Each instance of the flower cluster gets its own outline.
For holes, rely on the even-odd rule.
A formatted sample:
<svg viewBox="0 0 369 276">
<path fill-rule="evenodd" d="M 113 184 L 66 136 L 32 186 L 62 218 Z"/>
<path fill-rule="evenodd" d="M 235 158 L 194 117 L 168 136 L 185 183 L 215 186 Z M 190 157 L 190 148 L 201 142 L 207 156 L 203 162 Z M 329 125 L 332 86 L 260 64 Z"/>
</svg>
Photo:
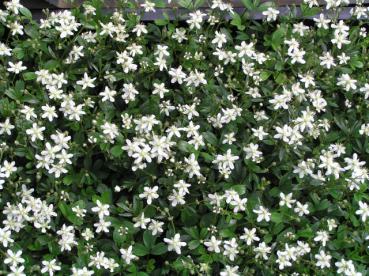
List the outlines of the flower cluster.
<svg viewBox="0 0 369 276">
<path fill-rule="evenodd" d="M 368 185 L 369 131 L 369 39 L 367 35 L 369 11 L 364 1 L 330 0 L 303 0 L 298 9 L 280 10 L 274 3 L 244 0 L 245 13 L 239 15 L 227 1 L 210 0 L 207 9 L 200 8 L 203 1 L 175 1 L 171 21 L 167 15 L 154 21 L 142 21 L 142 16 L 164 6 L 161 1 L 122 1 L 120 8 L 108 15 L 103 12 L 103 0 L 88 0 L 76 9 L 47 13 L 39 22 L 33 21 L 31 12 L 17 0 L 9 0 L 0 11 L 0 209 L 0 250 L 3 262 L 2 273 L 13 276 L 34 275 L 217 275 L 226 276 L 249 275 L 369 275 L 369 203 Z M 352 20 L 339 20 L 340 13 L 349 10 Z M 259 11 L 260 21 L 251 20 L 255 10 Z"/>
</svg>

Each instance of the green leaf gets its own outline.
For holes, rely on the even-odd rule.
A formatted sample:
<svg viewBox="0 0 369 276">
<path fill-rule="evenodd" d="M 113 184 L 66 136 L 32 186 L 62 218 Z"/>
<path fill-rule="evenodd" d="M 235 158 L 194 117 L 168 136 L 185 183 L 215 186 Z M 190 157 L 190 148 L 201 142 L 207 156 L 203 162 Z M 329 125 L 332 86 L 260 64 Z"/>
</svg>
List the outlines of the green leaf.
<svg viewBox="0 0 369 276">
<path fill-rule="evenodd" d="M 249 10 L 253 10 L 255 8 L 253 4 L 252 0 L 241 0 L 242 4 Z"/>
<path fill-rule="evenodd" d="M 246 185 L 241 184 L 239 185 L 235 185 L 231 186 L 231 190 L 232 189 L 238 193 L 240 195 L 242 195 L 246 193 Z"/>
<path fill-rule="evenodd" d="M 57 60 L 50 60 L 46 62 L 42 67 L 44 69 L 50 70 L 54 70 L 58 68 L 60 64 Z"/>
<path fill-rule="evenodd" d="M 311 8 L 306 4 L 302 3 L 301 6 L 302 15 L 305 17 L 309 17 L 313 16 L 317 14 L 321 11 L 321 8 L 317 7 L 313 7 Z"/>
<path fill-rule="evenodd" d="M 23 59 L 24 57 L 24 50 L 21 48 L 18 47 L 14 49 L 13 50 L 12 52 L 17 59 Z"/>
<path fill-rule="evenodd" d="M 281 48 L 281 44 L 283 43 L 286 33 L 287 30 L 286 30 L 284 26 L 281 26 L 273 33 L 271 41 L 272 48 L 276 51 L 277 51 Z"/>
<path fill-rule="evenodd" d="M 167 252 L 167 245 L 163 243 L 159 243 L 157 244 L 151 249 L 150 253 L 154 255 L 161 255 Z"/>
<path fill-rule="evenodd" d="M 195 225 L 194 227 L 188 227 L 184 228 L 185 232 L 192 238 L 195 239 L 199 239 L 200 237 L 198 229 Z"/>
<path fill-rule="evenodd" d="M 190 250 L 194 250 L 195 249 L 201 245 L 199 241 L 197 240 L 192 240 L 194 241 L 190 241 L 188 245 L 188 246 Z"/>
<path fill-rule="evenodd" d="M 32 25 L 29 25 L 25 27 L 25 33 L 32 38 L 37 38 L 39 34 L 38 29 L 36 26 Z"/>
<path fill-rule="evenodd" d="M 239 14 L 238 13 L 234 13 L 233 16 L 233 18 L 231 22 L 229 23 L 232 25 L 237 27 L 237 29 L 241 31 L 245 29 L 245 27 L 246 26 L 242 25 L 242 20 Z"/>
<path fill-rule="evenodd" d="M 121 247 L 123 244 L 125 240 L 125 236 L 120 233 L 119 228 L 115 228 L 113 234 L 113 239 L 115 243 L 118 247 Z"/>
<path fill-rule="evenodd" d="M 24 16 L 29 19 L 32 19 L 32 14 L 29 9 L 28 9 L 24 7 L 23 7 L 19 9 L 20 13 Z"/>
<path fill-rule="evenodd" d="M 266 11 L 267 9 L 273 7 L 274 9 L 275 5 L 273 1 L 268 1 L 263 3 L 257 7 L 257 10 L 260 12 Z"/>
<path fill-rule="evenodd" d="M 146 230 L 143 235 L 143 237 L 144 245 L 149 249 L 151 249 L 155 244 L 156 237 L 151 234 L 151 231 Z"/>
<path fill-rule="evenodd" d="M 27 72 L 23 74 L 23 79 L 27 81 L 28 80 L 32 80 L 36 79 L 37 75 L 33 72 Z"/>
<path fill-rule="evenodd" d="M 362 62 L 356 58 L 353 58 L 350 63 L 351 67 L 356 68 L 363 68 L 364 66 L 363 62 Z"/>
<path fill-rule="evenodd" d="M 209 154 L 205 152 L 200 152 L 200 155 L 203 159 L 204 157 L 204 160 L 208 162 L 212 162 L 214 159 L 214 157 Z"/>
<path fill-rule="evenodd" d="M 199 217 L 195 210 L 191 207 L 185 207 L 181 212 L 181 219 L 182 223 L 186 226 L 191 226 L 196 224 Z"/>
<path fill-rule="evenodd" d="M 72 175 L 68 175 L 63 178 L 63 182 L 65 185 L 69 185 L 72 184 L 75 177 Z"/>
<path fill-rule="evenodd" d="M 193 5 L 192 2 L 193 4 L 192 0 L 182 0 L 178 1 L 179 6 L 180 6 L 187 9 L 193 9 Z"/>
<path fill-rule="evenodd" d="M 210 225 L 214 225 L 217 221 L 217 215 L 213 213 L 208 213 L 206 214 L 201 216 L 200 226 L 201 225 L 203 227 L 209 227 Z"/>
<path fill-rule="evenodd" d="M 165 8 L 166 6 L 166 5 L 165 1 L 161 0 L 155 0 L 155 7 L 160 8 Z"/>
<path fill-rule="evenodd" d="M 272 212 L 271 217 L 271 221 L 276 223 L 280 223 L 283 222 L 283 214 L 275 212 Z"/>
<path fill-rule="evenodd" d="M 58 207 L 62 213 L 64 217 L 72 223 L 72 224 L 77 225 L 79 226 L 83 224 L 83 220 L 80 218 L 76 216 L 76 215 L 68 205 L 63 202 L 60 202 L 58 205 Z"/>
<path fill-rule="evenodd" d="M 206 141 L 212 145 L 214 145 L 214 146 L 218 144 L 218 140 L 216 136 L 212 132 L 208 131 L 201 134 L 203 135 L 203 136 Z"/>
<path fill-rule="evenodd" d="M 134 196 L 133 201 L 133 211 L 135 215 L 136 215 L 140 214 L 143 208 L 143 205 L 142 200 L 140 200 L 138 196 Z"/>
<path fill-rule="evenodd" d="M 275 81 L 279 84 L 284 84 L 286 83 L 288 79 L 285 73 L 277 73 L 277 75 L 275 75 Z"/>
<path fill-rule="evenodd" d="M 116 145 L 112 147 L 111 149 L 111 153 L 115 158 L 116 156 L 116 158 L 121 156 L 123 152 L 122 146 L 120 145 Z"/>
<path fill-rule="evenodd" d="M 353 226 L 357 227 L 361 224 L 360 223 L 357 218 L 356 218 L 354 214 L 350 214 L 349 217 L 350 221 L 352 222 Z"/>
<path fill-rule="evenodd" d="M 148 251 L 150 250 L 143 245 L 144 244 L 136 243 L 133 248 L 133 251 L 134 255 L 139 256 L 139 257 L 148 255 L 150 251 Z"/>
<path fill-rule="evenodd" d="M 309 238 L 315 237 L 314 236 L 314 234 L 312 229 L 308 228 L 307 229 L 301 230 L 298 231 L 297 234 L 298 237 Z"/>
<path fill-rule="evenodd" d="M 235 235 L 235 234 L 232 228 L 230 227 L 228 228 L 222 229 L 220 232 L 220 236 L 224 238 L 228 238 L 236 236 Z"/>
<path fill-rule="evenodd" d="M 315 206 L 314 206 L 316 211 L 321 211 L 327 209 L 328 209 L 329 205 L 330 207 L 330 202 L 326 199 L 325 199 L 321 201 Z"/>
<path fill-rule="evenodd" d="M 261 81 L 265 81 L 266 80 L 271 76 L 272 72 L 268 71 L 262 71 L 260 75 L 260 77 Z"/>
<path fill-rule="evenodd" d="M 192 145 L 185 141 L 179 141 L 177 144 L 178 149 L 183 152 L 190 153 L 196 152 L 195 151 L 195 150 L 193 146 Z"/>
<path fill-rule="evenodd" d="M 164 26 L 168 24 L 169 22 L 165 19 L 158 19 L 154 20 L 154 21 L 157 26 Z"/>
</svg>

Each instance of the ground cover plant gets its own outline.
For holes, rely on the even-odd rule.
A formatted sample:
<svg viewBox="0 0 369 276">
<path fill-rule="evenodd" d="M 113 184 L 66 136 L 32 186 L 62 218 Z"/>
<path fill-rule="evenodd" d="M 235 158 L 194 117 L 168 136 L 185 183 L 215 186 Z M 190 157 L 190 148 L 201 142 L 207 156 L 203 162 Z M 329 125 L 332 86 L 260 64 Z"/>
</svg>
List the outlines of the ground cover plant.
<svg viewBox="0 0 369 276">
<path fill-rule="evenodd" d="M 347 21 L 339 20 L 338 15 L 348 1 L 328 0 L 320 8 L 316 0 L 303 0 L 300 17 L 293 6 L 284 16 L 270 3 L 244 0 L 245 13 L 234 13 L 231 5 L 218 0 L 209 2 L 209 10 L 198 9 L 202 2 L 180 1 L 177 5 L 188 10 L 173 8 L 174 20 L 166 16 L 153 22 L 141 22 L 142 14 L 164 6 L 163 2 L 124 3 L 114 14 L 103 14 L 101 1 L 87 1 L 78 9 L 47 13 L 39 22 L 34 21 L 30 12 L 16 0 L 11 0 L 0 13 L 0 176 L 1 202 L 0 253 L 2 275 L 255 275 L 368 275 L 369 215 L 368 175 L 369 137 L 368 8 L 358 2 L 349 9 L 353 17 Z M 253 21 L 249 12 L 259 10 L 265 18 Z"/>
</svg>

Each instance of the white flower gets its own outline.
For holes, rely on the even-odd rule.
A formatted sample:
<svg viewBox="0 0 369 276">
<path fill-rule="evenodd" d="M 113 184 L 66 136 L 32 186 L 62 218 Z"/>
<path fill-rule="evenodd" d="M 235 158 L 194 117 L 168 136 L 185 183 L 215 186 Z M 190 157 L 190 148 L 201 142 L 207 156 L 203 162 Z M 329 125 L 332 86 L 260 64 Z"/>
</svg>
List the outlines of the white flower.
<svg viewBox="0 0 369 276">
<path fill-rule="evenodd" d="M 182 247 L 186 246 L 186 242 L 182 242 L 180 239 L 180 234 L 177 233 L 172 239 L 164 238 L 164 242 L 168 244 L 168 251 L 174 251 L 178 254 L 181 254 L 181 247 Z"/>
<path fill-rule="evenodd" d="M 338 226 L 337 225 L 337 224 L 335 219 L 327 219 L 327 222 L 329 231 L 331 231 Z"/>
<path fill-rule="evenodd" d="M 328 19 L 325 19 L 324 13 L 323 15 L 322 12 L 319 16 L 319 18 L 314 18 L 313 20 L 317 23 L 315 24 L 319 27 L 317 28 L 321 28 L 328 29 L 329 27 L 329 25 L 328 24 L 332 21 Z"/>
<path fill-rule="evenodd" d="M 364 86 L 360 88 L 360 92 L 363 93 L 364 93 L 364 97 L 366 100 L 369 96 L 369 83 L 365 83 L 365 84 Z"/>
<path fill-rule="evenodd" d="M 135 100 L 136 95 L 140 94 L 139 93 L 131 83 L 129 84 L 123 84 L 123 92 L 124 92 L 122 96 L 123 100 L 127 103 L 128 103 Z"/>
<path fill-rule="evenodd" d="M 94 274 L 94 271 L 93 270 L 91 271 L 86 268 L 88 267 L 78 268 L 73 267 L 72 270 L 72 275 L 70 276 L 90 276 Z"/>
<path fill-rule="evenodd" d="M 81 234 L 82 237 L 87 241 L 92 240 L 94 238 L 94 234 L 93 232 L 90 228 L 86 228 Z"/>
<path fill-rule="evenodd" d="M 101 127 L 103 130 L 104 135 L 106 135 L 108 139 L 113 140 L 119 135 L 118 127 L 113 123 L 105 122 Z"/>
<path fill-rule="evenodd" d="M 3 262 L 5 263 L 3 264 L 8 264 L 11 268 L 11 266 L 15 267 L 19 264 L 21 264 L 25 262 L 25 260 L 21 257 L 22 253 L 22 250 L 18 250 L 17 252 L 13 252 L 12 250 L 8 249 L 6 253 L 6 257 Z"/>
<path fill-rule="evenodd" d="M 294 208 L 294 212 L 296 212 L 299 216 L 303 216 L 309 214 L 308 205 L 309 204 L 303 204 L 298 201 L 296 201 L 296 207 Z"/>
<path fill-rule="evenodd" d="M 182 84 L 184 79 L 186 78 L 186 74 L 182 71 L 182 66 L 177 67 L 179 68 L 171 68 L 168 73 L 172 77 L 171 79 L 171 83 L 175 83 L 178 82 L 178 84 Z"/>
<path fill-rule="evenodd" d="M 232 155 L 231 150 L 232 149 L 228 149 L 225 155 L 217 155 L 215 160 L 211 163 L 217 164 L 219 169 L 220 168 L 232 170 L 234 169 L 234 161 L 238 160 L 240 156 L 236 156 Z"/>
<path fill-rule="evenodd" d="M 96 233 L 98 233 L 103 232 L 108 233 L 109 231 L 108 227 L 112 224 L 111 223 L 110 221 L 105 221 L 105 220 L 100 218 L 100 220 L 96 223 L 94 225 L 96 228 Z"/>
<path fill-rule="evenodd" d="M 277 253 L 277 257 L 278 255 L 276 262 L 277 263 L 279 264 L 279 269 L 282 270 L 286 267 L 288 267 L 292 266 L 292 264 L 289 257 L 285 251 L 279 251 L 278 249 Z"/>
<path fill-rule="evenodd" d="M 329 53 L 331 52 L 324 52 L 326 53 L 318 58 L 321 60 L 320 65 L 328 69 L 332 69 L 330 68 L 336 66 L 336 64 L 335 64 L 333 56 Z"/>
<path fill-rule="evenodd" d="M 1 242 L 4 248 L 9 247 L 7 246 L 15 241 L 11 238 L 11 231 L 9 229 L 5 228 L 0 228 L 0 244 Z"/>
<path fill-rule="evenodd" d="M 10 62 L 8 62 L 9 67 L 8 68 L 7 70 L 10 72 L 13 72 L 14 74 L 18 74 L 22 71 L 26 70 L 27 68 L 25 65 L 24 67 L 22 61 L 20 61 L 16 63 Z"/>
<path fill-rule="evenodd" d="M 138 259 L 138 257 L 133 254 L 132 251 L 132 245 L 131 245 L 126 249 L 120 249 L 120 252 L 122 257 L 126 264 L 130 264 L 132 259 L 133 260 Z"/>
<path fill-rule="evenodd" d="M 217 44 L 217 47 L 220 48 L 227 42 L 226 36 L 225 34 L 221 32 L 215 31 L 215 37 L 212 41 L 213 44 Z"/>
<path fill-rule="evenodd" d="M 20 14 L 19 13 L 19 9 L 24 8 L 24 7 L 20 2 L 19 0 L 8 0 L 10 1 L 5 1 L 4 5 L 5 5 L 7 10 L 10 11 L 16 15 Z"/>
<path fill-rule="evenodd" d="M 341 274 L 342 273 L 346 275 L 357 275 L 352 273 L 356 272 L 355 271 L 355 268 L 352 261 L 351 260 L 347 261 L 345 259 L 341 259 L 341 260 L 335 263 L 335 265 L 337 268 L 337 273 Z"/>
<path fill-rule="evenodd" d="M 185 170 L 188 174 L 189 172 L 189 178 L 191 178 L 195 175 L 197 176 L 201 176 L 200 167 L 196 159 L 194 154 L 192 153 L 189 158 L 184 157 L 185 162 L 187 165 Z"/>
<path fill-rule="evenodd" d="M 367 218 L 368 216 L 369 218 L 369 208 L 368 204 L 361 201 L 357 202 L 359 203 L 359 211 L 358 209 L 355 213 L 358 215 L 361 215 L 361 218 L 363 222 L 365 222 Z"/>
<path fill-rule="evenodd" d="M 84 75 L 82 79 L 76 82 L 76 84 L 82 86 L 82 88 L 83 90 L 89 87 L 92 88 L 94 88 L 95 87 L 94 82 L 97 79 L 95 78 L 91 78 L 86 74 L 88 73 L 84 73 Z"/>
<path fill-rule="evenodd" d="M 96 206 L 92 208 L 91 209 L 92 212 L 98 213 L 99 218 L 102 219 L 106 216 L 109 216 L 110 212 L 109 211 L 110 206 L 108 204 L 104 204 L 97 200 L 96 203 L 97 206 Z"/>
<path fill-rule="evenodd" d="M 277 126 L 275 128 L 278 134 L 274 135 L 274 138 L 283 140 L 284 142 L 289 143 L 290 141 L 291 135 L 292 137 L 293 130 L 290 126 L 286 125 L 285 124 L 282 128 Z"/>
<path fill-rule="evenodd" d="M 149 11 L 155 12 L 155 3 L 147 0 L 145 0 L 144 3 L 141 4 L 141 5 L 144 9 L 145 12 L 151 12 Z"/>
<path fill-rule="evenodd" d="M 152 233 L 152 235 L 157 235 L 155 234 L 161 233 L 163 232 L 163 228 L 162 227 L 164 224 L 164 222 L 156 221 L 158 220 L 151 219 L 151 221 L 148 227 L 148 228 Z"/>
<path fill-rule="evenodd" d="M 154 83 L 153 85 L 155 89 L 154 89 L 152 93 L 155 95 L 155 94 L 159 94 L 160 99 L 161 98 L 164 98 L 164 94 L 168 93 L 169 91 L 169 90 L 165 88 L 165 84 L 163 83 Z"/>
<path fill-rule="evenodd" d="M 329 268 L 331 265 L 330 266 L 331 255 L 327 254 L 322 250 L 320 250 L 318 254 L 315 255 L 316 261 L 317 259 L 316 266 L 321 268 L 321 269 L 325 268 Z"/>
<path fill-rule="evenodd" d="M 158 190 L 158 186 L 153 186 L 155 187 L 144 187 L 144 192 L 140 194 L 139 195 L 140 198 L 145 198 L 147 199 L 147 203 L 148 205 L 152 204 L 152 200 L 155 199 L 157 199 L 159 196 L 157 192 Z"/>
<path fill-rule="evenodd" d="M 6 135 L 11 135 L 11 131 L 16 127 L 10 123 L 10 119 L 8 118 L 2 123 L 0 123 L 0 135 L 4 133 L 8 134 Z"/>
<path fill-rule="evenodd" d="M 37 140 L 37 139 L 42 140 L 44 139 L 43 134 L 42 134 L 45 129 L 45 127 L 40 127 L 35 123 L 33 123 L 32 128 L 26 130 L 26 134 L 31 136 L 31 141 L 33 142 Z"/>
<path fill-rule="evenodd" d="M 191 30 L 195 28 L 197 29 L 201 29 L 201 23 L 203 22 L 203 18 L 207 15 L 203 13 L 202 14 L 200 10 L 198 10 L 192 13 L 189 13 L 189 17 L 191 18 L 186 21 L 190 26 L 190 28 Z"/>
<path fill-rule="evenodd" d="M 256 256 L 254 257 L 258 258 L 262 257 L 264 260 L 268 260 L 268 255 L 266 254 L 270 254 L 271 250 L 271 247 L 268 247 L 265 242 L 261 242 L 263 243 L 259 243 L 258 247 L 257 247 L 253 250 L 256 252 Z"/>
<path fill-rule="evenodd" d="M 254 162 L 259 163 L 262 161 L 262 157 L 263 153 L 262 152 L 257 149 L 259 149 L 259 145 L 258 144 L 250 143 L 250 144 L 244 147 L 243 150 L 245 151 L 246 155 L 245 159 L 250 159 Z"/>
<path fill-rule="evenodd" d="M 171 194 L 168 196 L 168 200 L 170 201 L 172 206 L 174 207 L 178 205 L 183 205 L 187 202 L 184 199 L 184 194 L 178 191 L 173 189 Z"/>
<path fill-rule="evenodd" d="M 230 205 L 234 206 L 233 212 L 236 213 L 240 211 L 245 211 L 246 207 L 245 206 L 247 202 L 247 198 L 240 199 L 240 198 L 238 195 L 235 199 L 230 202 Z"/>
<path fill-rule="evenodd" d="M 132 32 L 137 33 L 135 34 L 139 37 L 143 34 L 147 34 L 148 32 L 146 26 L 143 24 L 137 24 L 132 30 Z"/>
<path fill-rule="evenodd" d="M 224 250 L 223 255 L 228 257 L 232 262 L 233 260 L 234 262 L 235 258 L 239 252 L 238 247 L 238 245 L 235 238 L 230 239 L 232 240 L 226 241 L 224 243 Z"/>
<path fill-rule="evenodd" d="M 280 200 L 279 205 L 282 206 L 287 206 L 288 208 L 292 208 L 292 204 L 293 204 L 297 201 L 291 198 L 293 197 L 292 193 L 290 193 L 286 195 L 284 193 L 280 193 Z"/>
<path fill-rule="evenodd" d="M 44 111 L 42 115 L 40 116 L 43 118 L 47 118 L 50 122 L 54 120 L 53 119 L 58 117 L 58 116 L 55 110 L 56 110 L 55 106 L 50 106 L 47 104 L 45 105 L 40 108 Z"/>
<path fill-rule="evenodd" d="M 256 228 L 253 228 L 250 230 L 246 228 L 244 228 L 244 234 L 240 236 L 241 241 L 242 240 L 245 240 L 247 245 L 251 245 L 254 241 L 258 241 L 261 239 L 257 237 L 256 232 Z"/>
<path fill-rule="evenodd" d="M 53 276 L 55 271 L 57 271 L 61 270 L 61 268 L 60 266 L 56 264 L 56 259 L 53 259 L 49 261 L 46 260 L 42 261 L 43 268 L 41 269 L 41 273 L 49 273 L 50 276 Z"/>
<path fill-rule="evenodd" d="M 321 242 L 323 246 L 326 246 L 326 242 L 330 239 L 329 238 L 328 232 L 324 231 L 318 231 L 316 237 L 315 236 L 314 241 Z"/>
<path fill-rule="evenodd" d="M 355 90 L 358 87 L 356 86 L 357 80 L 353 79 L 348 75 L 350 74 L 343 74 L 336 80 L 338 80 L 337 85 L 344 87 L 345 91 Z"/>
<path fill-rule="evenodd" d="M 189 193 L 189 190 L 188 189 L 191 185 L 187 183 L 183 180 L 179 180 L 178 182 L 173 185 L 176 189 L 177 188 L 179 193 L 185 195 Z"/>
<path fill-rule="evenodd" d="M 114 96 L 118 93 L 114 90 L 112 90 L 107 86 L 105 86 L 105 88 L 103 92 L 99 92 L 101 93 L 98 95 L 102 96 L 102 102 L 108 101 L 113 102 L 115 102 Z"/>
<path fill-rule="evenodd" d="M 216 239 L 216 237 L 215 236 L 211 236 L 211 239 L 209 241 L 205 242 L 204 241 L 204 245 L 208 248 L 206 249 L 211 252 L 220 253 L 220 248 L 219 246 L 221 245 L 221 241 Z"/>
<path fill-rule="evenodd" d="M 20 267 L 15 266 L 11 266 L 10 269 L 12 272 L 6 275 L 11 276 L 26 276 L 25 272 L 24 274 L 23 272 L 25 268 L 24 266 L 18 266 Z"/>
<path fill-rule="evenodd" d="M 146 225 L 152 220 L 149 218 L 145 218 L 144 213 L 141 213 L 141 215 L 137 217 L 133 218 L 134 223 L 135 221 L 134 227 L 138 228 L 139 226 L 141 229 L 145 229 L 147 228 Z"/>
<path fill-rule="evenodd" d="M 14 161 L 10 162 L 6 160 L 5 159 L 2 166 L 0 166 L 0 172 L 3 174 L 2 177 L 9 178 L 12 173 L 17 171 L 17 166 L 16 168 L 15 163 Z"/>
<path fill-rule="evenodd" d="M 240 275 L 238 271 L 239 266 L 236 266 L 232 267 L 228 265 L 226 265 L 225 269 L 220 272 L 220 276 L 238 276 Z"/>
<path fill-rule="evenodd" d="M 263 15 L 267 17 L 267 21 L 269 22 L 274 21 L 276 20 L 279 13 L 280 13 L 279 10 L 275 9 L 271 7 L 270 6 L 267 10 L 262 12 Z"/>
<path fill-rule="evenodd" d="M 11 53 L 12 49 L 8 48 L 4 43 L 0 43 L 0 56 L 11 56 Z"/>
<path fill-rule="evenodd" d="M 253 133 L 253 136 L 257 137 L 260 141 L 264 139 L 264 137 L 268 135 L 269 134 L 264 131 L 264 127 L 262 126 L 257 127 L 259 128 L 253 128 L 251 129 Z"/>
<path fill-rule="evenodd" d="M 37 117 L 36 113 L 34 112 L 34 108 L 27 106 L 23 106 L 23 107 L 20 111 L 21 113 L 25 115 L 26 119 L 30 121 L 33 119 L 36 119 Z"/>
<path fill-rule="evenodd" d="M 270 220 L 271 213 L 267 210 L 269 209 L 264 208 L 263 206 L 259 206 L 259 209 L 254 209 L 253 212 L 257 214 L 258 214 L 257 221 L 258 222 L 260 222 L 264 220 L 267 222 L 271 221 Z"/>
</svg>

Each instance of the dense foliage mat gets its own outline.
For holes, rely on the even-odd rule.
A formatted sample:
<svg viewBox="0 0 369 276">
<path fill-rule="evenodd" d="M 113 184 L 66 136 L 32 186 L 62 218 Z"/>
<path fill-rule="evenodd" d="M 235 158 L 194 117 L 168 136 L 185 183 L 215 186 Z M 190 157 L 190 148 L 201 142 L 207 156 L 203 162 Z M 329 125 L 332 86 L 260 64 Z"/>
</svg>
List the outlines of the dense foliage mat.
<svg viewBox="0 0 369 276">
<path fill-rule="evenodd" d="M 164 6 L 162 2 L 127 3 L 111 15 L 104 14 L 100 1 L 88 1 L 75 10 L 49 13 L 39 22 L 34 21 L 30 12 L 15 0 L 11 0 L 0 13 L 0 177 L 1 199 L 0 255 L 2 275 L 230 275 L 368 275 L 369 203 L 368 186 L 369 130 L 368 9 L 359 3 L 351 9 L 352 18 L 348 21 L 337 20 L 341 10 L 349 1 L 326 1 L 322 8 L 315 0 L 305 0 L 298 14 L 293 6 L 284 16 L 270 3 L 244 0 L 245 12 L 237 15 L 230 5 L 219 0 L 211 2 L 209 10 L 197 9 L 203 1 L 179 1 L 180 9 L 172 8 L 173 21 L 166 15 L 153 22 L 141 22 L 142 14 Z M 262 21 L 252 21 L 250 11 L 258 11 L 265 17 Z"/>
</svg>

